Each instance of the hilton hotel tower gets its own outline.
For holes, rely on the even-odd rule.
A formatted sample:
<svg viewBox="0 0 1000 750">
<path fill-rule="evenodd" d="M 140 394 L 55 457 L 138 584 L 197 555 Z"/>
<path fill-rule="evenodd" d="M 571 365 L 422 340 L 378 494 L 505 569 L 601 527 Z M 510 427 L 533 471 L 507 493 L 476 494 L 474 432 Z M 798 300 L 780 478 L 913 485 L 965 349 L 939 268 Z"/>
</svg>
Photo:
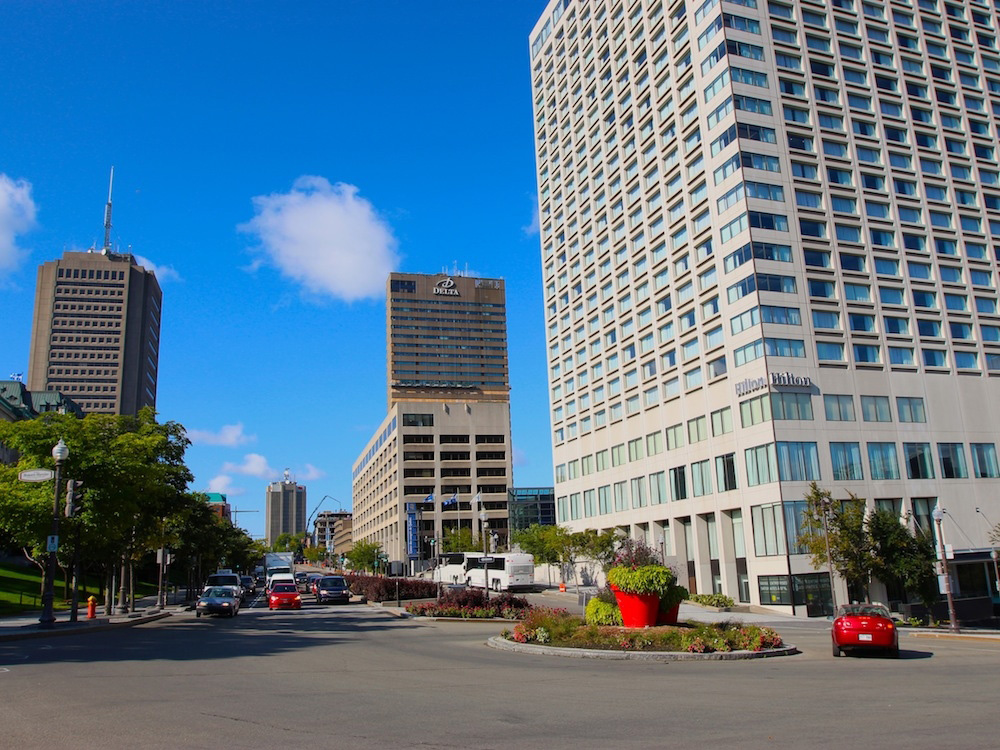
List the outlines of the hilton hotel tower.
<svg viewBox="0 0 1000 750">
<path fill-rule="evenodd" d="M 932 0 L 794 2 L 759 0 L 552 0 L 529 39 L 558 522 L 572 528 L 614 528 L 664 550 L 691 589 L 804 616 L 826 614 L 831 602 L 830 579 L 797 544 L 804 495 L 813 481 L 842 501 L 852 494 L 910 524 L 931 529 L 934 508 L 943 509 L 943 541 L 955 547 L 951 586 L 958 596 L 988 596 L 994 584 L 988 530 L 1000 520 L 1000 474 L 996 446 L 1000 421 L 1000 319 L 996 259 L 1000 245 L 1000 26 L 995 8 L 985 2 Z M 895 603 L 904 593 L 878 584 L 872 595 Z M 849 596 L 843 580 L 836 579 L 837 601 Z"/>
<path fill-rule="evenodd" d="M 507 490 L 511 482 L 511 453 L 505 286 L 502 280 L 459 276 L 392 273 L 388 279 L 386 304 L 388 413 L 353 465 L 353 541 L 378 542 L 390 561 L 404 562 L 416 570 L 433 557 L 442 536 L 460 527 L 471 530 L 477 539 L 485 530 L 503 544 L 508 536 Z"/>
</svg>

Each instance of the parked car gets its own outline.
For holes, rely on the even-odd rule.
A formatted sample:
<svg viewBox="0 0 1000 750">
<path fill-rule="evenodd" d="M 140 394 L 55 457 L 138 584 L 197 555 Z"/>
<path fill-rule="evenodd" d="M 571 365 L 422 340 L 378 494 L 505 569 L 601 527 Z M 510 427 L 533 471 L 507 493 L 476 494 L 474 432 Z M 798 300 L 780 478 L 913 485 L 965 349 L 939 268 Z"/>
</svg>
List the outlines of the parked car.
<svg viewBox="0 0 1000 750">
<path fill-rule="evenodd" d="M 268 596 L 269 609 L 301 609 L 301 597 L 295 584 L 294 583 L 280 582 L 273 584 Z"/>
<path fill-rule="evenodd" d="M 351 595 L 348 584 L 343 576 L 325 576 L 317 580 L 316 597 L 317 602 L 321 604 L 327 602 L 338 602 L 349 603 Z"/>
<path fill-rule="evenodd" d="M 240 599 L 233 587 L 225 586 L 213 586 L 206 589 L 199 599 L 196 605 L 196 617 L 200 618 L 204 614 L 217 614 L 232 617 L 239 613 Z"/>
<path fill-rule="evenodd" d="M 883 650 L 892 658 L 899 658 L 898 630 L 887 608 L 880 604 L 850 604 L 840 606 L 831 631 L 833 656 L 839 657 L 847 650 Z"/>
<path fill-rule="evenodd" d="M 253 576 L 245 575 L 241 577 L 241 582 L 246 596 L 255 596 L 257 592 L 257 586 Z"/>
</svg>

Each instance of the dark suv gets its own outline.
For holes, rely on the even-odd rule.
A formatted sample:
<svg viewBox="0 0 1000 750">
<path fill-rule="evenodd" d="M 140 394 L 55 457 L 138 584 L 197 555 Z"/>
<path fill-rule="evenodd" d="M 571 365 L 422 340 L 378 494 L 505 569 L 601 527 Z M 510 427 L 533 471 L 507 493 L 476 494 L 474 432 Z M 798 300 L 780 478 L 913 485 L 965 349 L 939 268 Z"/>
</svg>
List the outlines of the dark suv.
<svg viewBox="0 0 1000 750">
<path fill-rule="evenodd" d="M 304 572 L 294 572 L 294 578 L 297 588 L 300 593 L 308 593 L 309 589 L 308 582 L 308 573 Z"/>
<path fill-rule="evenodd" d="M 343 576 L 324 576 L 317 581 L 316 586 L 316 599 L 317 603 L 322 604 L 326 602 L 338 602 L 349 603 L 351 595 L 348 585 Z"/>
</svg>

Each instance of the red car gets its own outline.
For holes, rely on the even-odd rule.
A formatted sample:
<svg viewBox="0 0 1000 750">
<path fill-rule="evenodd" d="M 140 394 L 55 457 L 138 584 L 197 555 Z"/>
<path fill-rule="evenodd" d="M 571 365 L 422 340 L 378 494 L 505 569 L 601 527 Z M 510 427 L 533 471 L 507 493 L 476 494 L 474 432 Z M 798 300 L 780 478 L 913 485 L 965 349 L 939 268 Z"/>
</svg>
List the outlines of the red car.
<svg viewBox="0 0 1000 750">
<path fill-rule="evenodd" d="M 845 650 L 881 650 L 887 652 L 890 657 L 898 659 L 899 653 L 898 631 L 887 608 L 879 604 L 852 604 L 840 606 L 831 631 L 832 641 L 832 652 L 835 657 L 841 656 Z"/>
<path fill-rule="evenodd" d="M 268 597 L 269 609 L 301 609 L 301 597 L 294 583 L 275 583 L 270 591 Z"/>
</svg>

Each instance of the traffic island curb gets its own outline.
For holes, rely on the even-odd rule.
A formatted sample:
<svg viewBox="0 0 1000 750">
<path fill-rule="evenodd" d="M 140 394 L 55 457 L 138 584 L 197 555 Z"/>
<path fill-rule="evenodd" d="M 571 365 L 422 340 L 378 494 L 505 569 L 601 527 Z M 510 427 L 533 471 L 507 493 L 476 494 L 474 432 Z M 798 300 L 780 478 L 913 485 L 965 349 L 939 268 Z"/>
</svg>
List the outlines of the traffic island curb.
<svg viewBox="0 0 1000 750">
<path fill-rule="evenodd" d="M 489 639 L 486 645 L 499 650 L 539 655 L 584 659 L 620 660 L 650 662 L 698 661 L 723 661 L 756 659 L 794 655 L 800 653 L 794 645 L 789 645 L 776 649 L 770 649 L 758 652 L 748 651 L 715 652 L 703 653 L 648 651 L 620 651 L 555 647 L 536 644 L 519 643 L 497 636 Z"/>
<path fill-rule="evenodd" d="M 124 627 L 130 627 L 156 621 L 171 616 L 172 612 L 163 611 L 149 614 L 129 615 L 98 620 L 94 622 L 83 621 L 76 623 L 58 623 L 51 629 L 39 629 L 36 624 L 14 629 L 14 632 L 6 632 L 0 633 L 0 642 L 94 633 Z"/>
</svg>

